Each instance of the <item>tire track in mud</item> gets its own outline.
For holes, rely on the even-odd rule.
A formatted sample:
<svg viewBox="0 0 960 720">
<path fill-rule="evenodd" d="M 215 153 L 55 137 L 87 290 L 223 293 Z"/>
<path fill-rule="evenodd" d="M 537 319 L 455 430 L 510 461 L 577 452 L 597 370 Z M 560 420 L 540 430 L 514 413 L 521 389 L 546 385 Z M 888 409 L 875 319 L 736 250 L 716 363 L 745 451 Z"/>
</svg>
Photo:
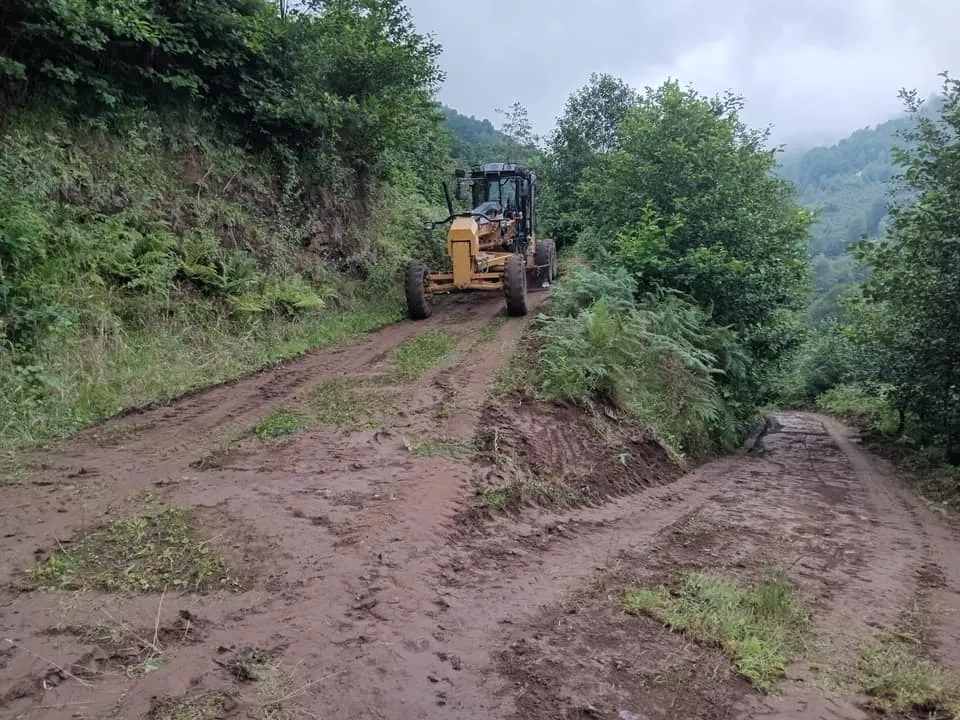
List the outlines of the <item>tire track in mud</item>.
<svg viewBox="0 0 960 720">
<path fill-rule="evenodd" d="M 691 511 L 652 537 L 637 533 L 640 542 L 627 544 L 603 574 L 580 587 L 584 597 L 551 605 L 531 614 L 506 637 L 496 670 L 513 683 L 500 716 L 536 720 L 558 717 L 737 718 L 861 719 L 869 717 L 852 699 L 824 696 L 821 680 L 804 660 L 790 667 L 781 698 L 764 699 L 730 672 L 729 661 L 708 648 L 696 646 L 647 619 L 624 616 L 619 609 L 619 594 L 625 586 L 656 584 L 678 570 L 701 568 L 735 578 L 747 578 L 769 561 L 786 568 L 814 613 L 812 658 L 828 673 L 855 657 L 856 648 L 880 629 L 893 627 L 932 582 L 935 592 L 950 593 L 933 628 L 944 640 L 934 643 L 943 657 L 960 624 L 951 572 L 937 575 L 933 555 L 957 557 L 959 545 L 954 527 L 932 517 L 877 461 L 847 441 L 843 427 L 825 418 L 785 412 L 761 440 L 756 452 L 698 470 L 712 481 L 715 492 L 694 498 L 687 490 L 678 506 Z M 619 523 L 625 537 L 635 537 L 636 518 L 626 518 Z M 673 486 L 643 494 L 642 498 L 683 488 L 686 477 Z"/>
<path fill-rule="evenodd" d="M 209 647 L 234 647 L 238 637 L 256 646 L 285 646 L 285 658 L 294 668 L 326 666 L 330 652 L 316 653 L 315 648 L 348 648 L 354 640 L 366 645 L 375 628 L 355 633 L 354 628 L 411 612 L 398 598 L 411 587 L 421 589 L 415 574 L 407 572 L 438 546 L 469 485 L 469 466 L 441 458 L 414 458 L 404 445 L 405 433 L 471 436 L 479 411 L 475 398 L 529 321 L 517 320 L 497 326 L 492 342 L 478 349 L 474 335 L 501 315 L 502 300 L 476 297 L 437 313 L 424 323 L 404 323 L 370 335 L 357 345 L 319 351 L 278 370 L 244 378 L 144 413 L 141 430 L 112 447 L 85 447 L 80 437 L 25 485 L 6 489 L 1 518 L 10 518 L 13 507 L 19 509 L 22 532 L 9 534 L 0 554 L 0 565 L 8 574 L 30 565 L 33 550 L 102 518 L 137 511 L 125 500 L 147 489 L 164 499 L 230 518 L 257 540 L 255 553 L 245 549 L 250 542 L 241 537 L 232 554 L 257 567 L 262 577 L 256 588 L 237 597 L 184 599 L 190 606 L 202 608 L 209 639 L 203 646 L 176 648 L 177 670 L 164 681 L 165 693 L 218 683 L 217 673 L 210 673 Z M 390 350 L 407 337 L 441 328 L 457 337 L 460 363 L 452 371 L 430 370 L 409 389 L 414 396 L 433 386 L 440 375 L 467 383 L 469 404 L 458 404 L 454 416 L 439 424 L 429 414 L 399 412 L 381 429 L 355 432 L 322 427 L 299 434 L 290 444 L 260 446 L 243 466 L 202 473 L 189 466 L 195 455 L 184 450 L 224 422 L 241 420 L 247 425 L 327 379 L 366 376 L 390 361 Z M 58 658 L 65 667 L 78 644 L 69 638 L 47 636 L 32 626 L 48 614 L 89 616 L 110 598 L 90 597 L 92 608 L 59 607 L 56 597 L 2 593 L 0 632 L 32 639 L 39 655 Z M 106 699 L 91 692 L 93 705 L 122 702 L 124 717 L 144 716 L 158 687 L 148 676 L 121 690 L 104 683 Z M 35 656 L 20 654 L 1 677 L 30 677 L 38 663 Z M 113 614 L 120 618 L 141 615 L 150 599 L 123 599 Z M 76 508 L 76 488 L 93 489 Z M 58 690 L 49 687 L 47 701 L 55 708 Z M 531 294 L 532 312 L 544 296 Z"/>
<path fill-rule="evenodd" d="M 408 438 L 470 440 L 488 423 L 502 423 L 519 457 L 584 473 L 608 473 L 610 466 L 588 462 L 592 450 L 561 409 L 488 407 L 487 390 L 491 374 L 509 359 L 528 321 L 506 320 L 481 344 L 475 335 L 500 314 L 500 298 L 441 311 L 426 323 L 408 323 L 373 334 L 359 344 L 313 354 L 287 367 L 154 410 L 156 423 L 114 448 L 80 447 L 37 477 L 58 483 L 4 488 L 0 520 L 18 531 L 1 546 L 0 567 L 9 574 L 29 564 L 34 551 L 94 520 L 130 511 L 121 500 L 149 488 L 161 499 L 199 508 L 228 542 L 225 551 L 258 578 L 250 591 L 205 597 L 169 595 L 159 609 L 156 597 L 69 599 L 0 591 L 0 637 L 9 637 L 65 667 L 92 649 L 75 637 L 46 633 L 51 622 L 83 622 L 104 608 L 136 627 L 172 627 L 181 610 L 203 627 L 202 640 L 171 645 L 163 667 L 140 678 L 97 676 L 89 689 L 63 679 L 39 692 L 35 682 L 50 666 L 24 651 L 0 657 L 0 682 L 33 688 L 25 699 L 0 701 L 0 712 L 43 709 L 43 718 L 71 718 L 73 701 L 100 716 L 145 717 L 155 696 L 224 691 L 239 700 L 223 716 L 240 717 L 255 710 L 250 688 L 237 685 L 217 662 L 246 646 L 275 652 L 291 676 L 289 717 L 502 719 L 660 717 L 860 717 L 852 704 L 829 704 L 813 691 L 802 664 L 792 669 L 784 700 L 771 706 L 730 674 L 726 658 L 619 611 L 617 592 L 626 584 L 657 582 L 678 569 L 700 566 L 743 578 L 767 560 L 785 565 L 816 613 L 816 633 L 846 646 L 895 618 L 925 577 L 946 605 L 956 600 L 957 536 L 877 470 L 835 423 L 804 414 L 781 413 L 753 452 L 711 462 L 677 479 L 652 454 L 624 460 L 651 471 L 590 505 L 559 514 L 529 507 L 469 524 L 464 513 L 476 474 L 490 472 L 489 464 L 411 453 Z M 452 329 L 457 337 L 456 363 L 428 371 L 411 385 L 393 414 L 375 428 L 315 427 L 282 444 L 247 443 L 234 461 L 219 470 L 196 471 L 185 448 L 227 420 L 248 423 L 332 377 L 366 381 L 388 362 L 391 349 L 405 338 L 435 328 Z M 940 613 L 941 653 L 949 659 L 958 621 Z M 64 483 L 62 468 L 87 466 L 94 470 Z"/>
</svg>

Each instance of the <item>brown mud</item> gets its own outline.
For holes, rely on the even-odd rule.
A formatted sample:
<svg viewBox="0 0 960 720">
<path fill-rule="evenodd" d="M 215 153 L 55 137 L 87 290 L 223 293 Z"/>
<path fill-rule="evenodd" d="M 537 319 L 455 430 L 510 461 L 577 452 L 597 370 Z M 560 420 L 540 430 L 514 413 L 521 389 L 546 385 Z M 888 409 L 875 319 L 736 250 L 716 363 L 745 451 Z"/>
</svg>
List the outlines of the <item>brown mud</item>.
<svg viewBox="0 0 960 720">
<path fill-rule="evenodd" d="M 960 673 L 960 538 L 955 527 L 905 490 L 884 463 L 863 451 L 849 431 L 829 419 L 795 413 L 779 414 L 752 449 L 683 474 L 649 436 L 622 428 L 615 415 L 490 396 L 491 380 L 507 364 L 544 294 L 535 293 L 527 320 L 502 319 L 500 298 L 451 301 L 428 321 L 391 326 L 348 346 L 317 351 L 287 365 L 108 422 L 48 451 L 24 481 L 0 488 L 0 718 L 258 718 L 484 719 L 489 718 L 864 718 L 861 698 L 830 695 L 821 675 L 879 629 L 893 627 L 921 598 L 929 619 L 928 655 Z M 736 676 L 727 658 L 647 619 L 623 614 L 618 601 L 624 586 L 657 583 L 680 569 L 703 568 L 744 579 L 770 561 L 785 568 L 813 613 L 811 651 L 792 666 L 778 696 L 765 698 Z M 31 590 L 23 572 L 91 526 L 170 504 L 192 508 L 208 541 L 244 578 L 242 590 L 196 595 L 173 590 L 137 596 Z M 457 340 L 453 354 L 415 379 L 397 378 L 391 353 L 398 344 L 431 330 L 444 330 Z M 339 380 L 353 393 L 292 435 L 264 441 L 250 429 L 279 408 L 314 412 L 318 389 Z"/>
</svg>

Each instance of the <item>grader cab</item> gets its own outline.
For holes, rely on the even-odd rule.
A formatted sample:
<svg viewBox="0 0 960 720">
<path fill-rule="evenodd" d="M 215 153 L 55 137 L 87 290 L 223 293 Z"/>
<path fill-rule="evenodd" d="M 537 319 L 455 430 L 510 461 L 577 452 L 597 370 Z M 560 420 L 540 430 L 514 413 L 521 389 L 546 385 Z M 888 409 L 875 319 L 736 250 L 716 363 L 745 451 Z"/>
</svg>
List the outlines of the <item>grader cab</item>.
<svg viewBox="0 0 960 720">
<path fill-rule="evenodd" d="M 427 231 L 449 223 L 446 247 L 449 267 L 446 271 L 432 273 L 423 263 L 413 262 L 408 265 L 405 290 L 409 317 L 415 320 L 425 319 L 432 314 L 431 299 L 435 294 L 472 291 L 503 292 L 508 314 L 513 317 L 527 315 L 527 291 L 529 278 L 547 284 L 557 277 L 557 255 L 554 241 L 536 239 L 537 175 L 527 167 L 514 163 L 491 163 L 473 166 L 469 171 L 457 170 L 456 198 L 461 201 L 469 188 L 472 211 L 455 213 L 446 185 L 444 185 L 449 214 L 443 221 L 425 223 Z"/>
</svg>

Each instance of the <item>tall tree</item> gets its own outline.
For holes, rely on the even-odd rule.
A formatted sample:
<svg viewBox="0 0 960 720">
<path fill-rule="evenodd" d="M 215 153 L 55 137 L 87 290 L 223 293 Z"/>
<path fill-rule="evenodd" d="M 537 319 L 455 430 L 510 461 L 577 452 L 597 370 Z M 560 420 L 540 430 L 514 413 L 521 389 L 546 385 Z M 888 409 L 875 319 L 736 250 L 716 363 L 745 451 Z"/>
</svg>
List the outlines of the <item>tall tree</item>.
<svg viewBox="0 0 960 720">
<path fill-rule="evenodd" d="M 618 148 L 620 140 L 620 125 L 629 110 L 639 102 L 640 97 L 637 92 L 623 81 L 607 74 L 593 74 L 585 86 L 571 95 L 549 141 L 551 161 L 549 172 L 551 188 L 555 202 L 554 232 L 560 244 L 572 242 L 583 228 L 577 206 L 576 189 L 586 169 L 595 163 L 600 155 Z"/>
<path fill-rule="evenodd" d="M 895 407 L 918 416 L 927 441 L 940 439 L 954 461 L 960 460 L 960 268 L 960 81 L 944 75 L 940 116 L 926 117 L 915 92 L 901 94 L 917 128 L 904 133 L 905 146 L 895 151 L 896 160 L 904 169 L 902 185 L 915 199 L 893 206 L 887 236 L 876 244 L 862 242 L 856 251 L 872 272 L 862 287 L 861 302 L 856 312 L 860 340 L 872 350 L 874 378 L 890 387 Z"/>
<path fill-rule="evenodd" d="M 715 321 L 733 328 L 752 359 L 748 388 L 755 401 L 764 389 L 765 375 L 799 340 L 797 316 L 807 297 L 809 267 L 805 255 L 812 214 L 795 203 L 790 184 L 774 176 L 775 152 L 765 147 L 767 132 L 748 129 L 739 118 L 743 100 L 733 95 L 711 99 L 670 81 L 646 93 L 619 124 L 619 148 L 603 153 L 585 171 L 577 192 L 578 208 L 589 231 L 583 235 L 580 247 L 602 262 L 626 266 L 637 280 L 641 291 L 665 288 L 686 292 L 704 307 L 712 308 Z"/>
</svg>

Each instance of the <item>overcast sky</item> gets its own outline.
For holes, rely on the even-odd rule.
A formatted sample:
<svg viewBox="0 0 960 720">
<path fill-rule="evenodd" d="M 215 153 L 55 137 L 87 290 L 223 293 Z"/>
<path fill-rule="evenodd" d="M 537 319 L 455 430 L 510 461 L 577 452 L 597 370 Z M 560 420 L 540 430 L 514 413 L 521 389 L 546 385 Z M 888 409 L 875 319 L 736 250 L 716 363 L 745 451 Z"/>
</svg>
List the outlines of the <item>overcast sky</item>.
<svg viewBox="0 0 960 720">
<path fill-rule="evenodd" d="M 775 141 L 801 144 L 833 142 L 857 128 L 878 123 L 901 112 L 897 91 L 905 85 L 926 94 L 939 88 L 938 73 L 946 69 L 960 76 L 960 0 L 518 0 L 460 4 L 454 0 L 406 0 L 420 30 L 432 34 L 444 49 L 441 63 L 447 75 L 440 99 L 462 112 L 498 122 L 494 109 L 519 101 L 527 107 L 538 132 L 548 132 L 570 92 L 585 84 L 591 72 L 609 72 L 640 88 L 673 77 L 708 94 L 731 89 L 746 97 L 746 120 L 755 126 L 774 125 Z"/>
</svg>

